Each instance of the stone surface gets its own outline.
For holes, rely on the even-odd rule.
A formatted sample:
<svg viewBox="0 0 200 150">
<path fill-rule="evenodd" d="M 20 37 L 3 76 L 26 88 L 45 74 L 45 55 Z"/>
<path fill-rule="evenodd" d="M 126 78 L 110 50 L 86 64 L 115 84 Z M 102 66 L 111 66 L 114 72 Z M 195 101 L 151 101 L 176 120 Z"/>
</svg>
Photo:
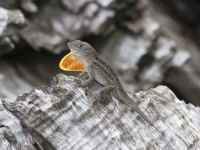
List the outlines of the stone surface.
<svg viewBox="0 0 200 150">
<path fill-rule="evenodd" d="M 3 107 L 1 100 L 0 103 L 0 149 L 3 150 L 37 150 L 34 148 L 34 144 L 35 142 L 32 136 L 28 133 L 26 131 L 21 124 L 21 122 L 7 110 Z"/>
<path fill-rule="evenodd" d="M 171 67 L 178 67 L 180 68 L 184 66 L 186 62 L 190 59 L 190 54 L 187 50 L 178 49 L 176 41 L 169 38 L 161 34 L 161 30 L 159 29 L 150 35 L 147 29 L 145 28 L 151 28 L 146 26 L 142 26 L 140 30 L 141 34 L 132 35 L 131 33 L 118 31 L 114 32 L 110 38 L 104 43 L 106 43 L 101 49 L 101 55 L 117 72 L 128 91 L 134 91 L 134 92 L 142 90 L 146 90 L 155 86 L 162 82 L 168 69 Z M 134 28 L 134 25 L 139 26 L 136 24 L 132 24 Z M 150 30 L 153 31 L 154 29 Z"/>
<path fill-rule="evenodd" d="M 199 141 L 200 135 L 200 119 L 199 115 L 200 111 L 200 107 L 195 107 L 190 104 L 186 104 L 182 101 L 178 100 L 172 91 L 165 86 L 160 86 L 156 88 L 130 95 L 139 106 L 144 113 L 155 123 L 152 127 L 142 119 L 140 117 L 137 113 L 133 112 L 123 103 L 115 98 L 107 106 L 100 103 L 91 104 L 91 94 L 98 94 L 98 90 L 101 86 L 96 83 L 86 88 L 77 88 L 76 85 L 75 78 L 60 74 L 55 77 L 50 86 L 45 86 L 41 88 L 34 89 L 20 96 L 15 100 L 11 102 L 6 99 L 2 99 L 3 105 L 6 109 L 12 112 L 15 116 L 21 120 L 29 134 L 31 134 L 43 149 L 53 150 L 70 149 L 74 150 L 79 149 L 100 149 L 98 150 L 107 149 L 169 149 L 174 150 L 181 149 L 199 149 L 200 145 Z"/>
<path fill-rule="evenodd" d="M 15 47 L 14 43 L 10 40 L 9 36 L 17 34 L 18 31 L 27 24 L 26 20 L 24 16 L 21 11 L 17 10 L 8 10 L 2 7 L 0 7 L 0 56 L 5 54 L 11 52 Z"/>
<path fill-rule="evenodd" d="M 76 1 L 72 0 L 61 0 L 61 2 L 54 0 L 49 0 L 48 3 L 44 3 L 39 9 L 37 14 L 28 19 L 29 25 L 25 29 L 21 31 L 21 37 L 30 45 L 37 50 L 44 49 L 56 54 L 58 54 L 67 49 L 66 46 L 69 41 L 72 41 L 77 39 L 81 39 L 90 35 L 107 35 L 111 32 L 116 28 L 116 21 L 124 18 L 129 17 L 133 14 L 142 10 L 136 7 L 139 2 L 131 1 L 122 1 L 112 0 L 108 1 L 86 0 L 80 0 Z M 123 7 L 119 7 L 119 5 L 123 5 Z"/>
</svg>

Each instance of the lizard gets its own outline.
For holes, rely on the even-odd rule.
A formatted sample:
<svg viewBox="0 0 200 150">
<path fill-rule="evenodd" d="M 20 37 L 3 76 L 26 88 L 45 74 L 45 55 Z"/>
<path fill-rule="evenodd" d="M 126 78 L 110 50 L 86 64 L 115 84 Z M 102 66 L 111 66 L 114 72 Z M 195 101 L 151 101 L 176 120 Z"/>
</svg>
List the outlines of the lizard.
<svg viewBox="0 0 200 150">
<path fill-rule="evenodd" d="M 103 59 L 99 57 L 96 51 L 91 45 L 86 42 L 81 41 L 79 40 L 75 40 L 77 41 L 70 42 L 69 41 L 68 46 L 71 51 L 71 56 L 72 54 L 74 58 L 78 60 L 78 65 L 83 64 L 83 65 L 82 69 L 76 71 L 87 71 L 87 73 L 89 77 L 86 81 L 80 83 L 79 87 L 84 86 L 86 86 L 90 84 L 94 81 L 96 81 L 102 85 L 104 85 L 103 86 L 99 93 L 101 98 L 102 98 L 101 102 L 107 103 L 112 99 L 110 95 L 111 94 L 115 97 L 123 102 L 128 106 L 134 111 L 135 111 L 147 122 L 151 125 L 153 125 L 153 123 L 140 109 L 137 105 L 129 96 L 126 92 L 121 84 L 119 79 L 114 71 Z M 59 68 L 64 69 L 65 65 L 63 68 L 62 64 L 62 60 Z M 85 74 L 84 72 L 82 73 Z"/>
</svg>

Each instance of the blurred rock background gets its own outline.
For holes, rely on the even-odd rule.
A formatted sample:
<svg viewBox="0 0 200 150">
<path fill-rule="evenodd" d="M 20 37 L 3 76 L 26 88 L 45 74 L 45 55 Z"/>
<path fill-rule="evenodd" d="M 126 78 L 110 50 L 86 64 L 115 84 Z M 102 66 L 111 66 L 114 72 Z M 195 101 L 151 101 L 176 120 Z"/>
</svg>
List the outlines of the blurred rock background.
<svg viewBox="0 0 200 150">
<path fill-rule="evenodd" d="M 126 90 L 131 92 L 135 92 L 148 89 L 163 84 L 172 89 L 179 98 L 196 105 L 200 105 L 200 55 L 198 39 L 199 39 L 199 11 L 200 2 L 194 0 L 190 1 L 182 0 L 93 0 L 51 0 L 45 1 L 33 0 L 0 0 L 0 97 L 13 99 L 17 96 L 35 87 L 40 87 L 49 84 L 50 81 L 56 74 L 63 73 L 70 75 L 77 75 L 77 73 L 65 72 L 59 69 L 58 65 L 60 61 L 69 51 L 67 45 L 68 42 L 78 39 L 89 42 L 108 63 L 112 66 L 119 76 L 122 83 Z"/>
</svg>

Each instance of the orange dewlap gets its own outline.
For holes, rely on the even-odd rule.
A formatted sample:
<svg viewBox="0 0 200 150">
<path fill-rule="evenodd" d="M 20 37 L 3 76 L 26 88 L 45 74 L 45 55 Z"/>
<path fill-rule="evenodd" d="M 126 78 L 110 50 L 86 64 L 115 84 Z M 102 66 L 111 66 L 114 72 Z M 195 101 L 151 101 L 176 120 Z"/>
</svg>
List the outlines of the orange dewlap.
<svg viewBox="0 0 200 150">
<path fill-rule="evenodd" d="M 75 58 L 73 54 L 70 53 L 66 55 L 61 61 L 59 65 L 59 66 L 62 70 L 69 71 L 86 71 L 84 64 L 79 60 L 76 58 Z"/>
</svg>

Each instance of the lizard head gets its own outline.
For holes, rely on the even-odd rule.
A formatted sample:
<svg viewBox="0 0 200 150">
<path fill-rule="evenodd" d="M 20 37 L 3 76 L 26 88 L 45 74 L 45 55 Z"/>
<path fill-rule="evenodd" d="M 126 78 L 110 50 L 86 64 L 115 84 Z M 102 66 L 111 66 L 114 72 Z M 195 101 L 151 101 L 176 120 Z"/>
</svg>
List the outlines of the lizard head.
<svg viewBox="0 0 200 150">
<path fill-rule="evenodd" d="M 69 42 L 68 45 L 69 49 L 70 48 L 72 54 L 76 57 L 80 58 L 85 59 L 89 57 L 93 57 L 97 55 L 97 54 L 95 50 L 91 45 L 86 42 L 80 41 L 81 40 L 77 40 L 73 42 Z"/>
</svg>

